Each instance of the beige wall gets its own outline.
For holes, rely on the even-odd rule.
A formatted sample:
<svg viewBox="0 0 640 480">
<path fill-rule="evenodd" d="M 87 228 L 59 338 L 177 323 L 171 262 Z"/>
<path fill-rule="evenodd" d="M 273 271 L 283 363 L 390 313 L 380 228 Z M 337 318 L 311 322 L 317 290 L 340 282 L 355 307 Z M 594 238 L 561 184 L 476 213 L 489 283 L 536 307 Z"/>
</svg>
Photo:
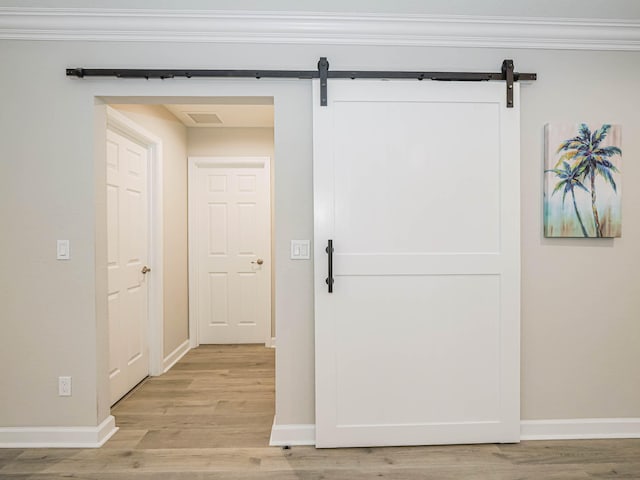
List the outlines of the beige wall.
<svg viewBox="0 0 640 480">
<path fill-rule="evenodd" d="M 167 109 L 160 105 L 110 104 L 115 108 L 147 130 L 161 139 L 163 146 L 162 174 L 163 178 L 163 286 L 164 342 L 163 349 L 165 358 L 188 338 L 188 273 L 187 254 L 187 128 L 171 113 Z"/>
<path fill-rule="evenodd" d="M 188 143 L 187 150 L 189 156 L 232 156 L 263 155 L 273 157 L 274 151 L 274 128 L 187 128 Z"/>
<path fill-rule="evenodd" d="M 189 156 L 267 156 L 271 158 L 271 224 L 272 228 L 271 245 L 271 252 L 272 264 L 275 258 L 275 241 L 273 197 L 275 172 L 276 165 L 274 157 L 274 133 L 273 128 L 188 128 L 188 143 L 187 150 Z M 275 302 L 275 282 L 276 268 L 271 268 L 271 336 L 275 338 Z"/>
<path fill-rule="evenodd" d="M 314 45 L 243 45 L 1 41 L 0 91 L 5 93 L 0 121 L 0 219 L 4 229 L 0 238 L 0 303 L 2 311 L 0 425 L 94 425 L 105 417 L 96 410 L 97 379 L 105 374 L 103 341 L 104 307 L 96 302 L 105 287 L 96 281 L 96 181 L 101 165 L 93 164 L 93 133 L 94 97 L 109 95 L 256 95 L 275 96 L 275 214 L 277 357 L 277 415 L 279 424 L 314 423 L 314 378 L 312 262 L 294 262 L 287 259 L 290 239 L 313 237 L 310 82 L 267 80 L 254 81 L 212 80 L 149 81 L 114 79 L 67 79 L 62 70 L 71 65 L 172 67 L 201 66 L 204 58 L 209 68 L 295 68 L 314 65 L 320 55 L 327 55 L 332 65 L 356 69 L 403 70 L 413 69 L 498 71 L 503 58 L 514 58 L 517 70 L 537 72 L 540 80 L 522 86 L 521 159 L 522 223 L 522 419 L 640 417 L 640 286 L 636 272 L 640 270 L 640 215 L 634 206 L 639 205 L 640 159 L 640 96 L 637 89 L 640 72 L 640 52 L 609 52 Z M 552 121 L 579 121 L 615 121 L 623 126 L 623 233 L 620 239 L 543 239 L 542 234 L 542 188 L 543 124 Z M 74 376 L 74 397 L 57 397 L 56 380 L 58 375 Z M 72 261 L 55 261 L 55 239 L 71 239 Z"/>
</svg>

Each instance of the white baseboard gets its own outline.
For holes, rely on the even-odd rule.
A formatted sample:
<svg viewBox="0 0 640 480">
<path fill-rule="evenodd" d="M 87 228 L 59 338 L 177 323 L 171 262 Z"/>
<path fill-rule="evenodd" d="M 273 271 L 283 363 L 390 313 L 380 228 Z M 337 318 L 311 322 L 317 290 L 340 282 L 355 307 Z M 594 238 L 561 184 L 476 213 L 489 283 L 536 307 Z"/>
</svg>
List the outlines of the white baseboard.
<svg viewBox="0 0 640 480">
<path fill-rule="evenodd" d="M 118 431 L 113 416 L 108 416 L 101 424 L 95 427 L 0 427 L 0 448 L 99 448 Z"/>
<path fill-rule="evenodd" d="M 269 446 L 315 445 L 315 424 L 301 424 L 277 425 L 275 417 L 272 429 Z"/>
<path fill-rule="evenodd" d="M 521 421 L 521 440 L 591 439 L 624 438 L 640 438 L 640 418 L 603 418 L 599 419 L 572 419 L 550 420 L 527 420 Z"/>
<path fill-rule="evenodd" d="M 265 344 L 266 347 L 269 348 L 275 348 L 276 346 L 276 337 L 271 337 Z"/>
<path fill-rule="evenodd" d="M 606 418 L 602 419 L 572 419 L 550 420 L 521 420 L 521 440 L 545 440 L 578 439 L 640 438 L 640 418 Z M 270 446 L 301 445 L 315 445 L 315 425 L 307 424 L 277 425 L 275 417 L 270 440 Z"/>
<path fill-rule="evenodd" d="M 187 339 L 166 357 L 163 361 L 163 373 L 165 373 L 171 369 L 191 348 L 189 339 Z"/>
</svg>

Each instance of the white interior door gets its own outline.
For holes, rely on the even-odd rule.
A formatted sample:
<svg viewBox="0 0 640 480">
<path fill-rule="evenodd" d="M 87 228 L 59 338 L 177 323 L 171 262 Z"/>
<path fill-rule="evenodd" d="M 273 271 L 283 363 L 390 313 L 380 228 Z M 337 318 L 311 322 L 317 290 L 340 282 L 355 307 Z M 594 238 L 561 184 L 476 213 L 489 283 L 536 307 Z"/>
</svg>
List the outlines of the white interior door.
<svg viewBox="0 0 640 480">
<path fill-rule="evenodd" d="M 329 106 L 319 107 L 319 83 L 314 83 L 314 160 L 316 364 L 316 445 L 320 447 L 440 444 L 519 441 L 519 98 L 516 84 L 514 109 L 505 108 L 505 83 L 329 81 Z M 328 239 L 333 239 L 333 293 L 327 292 L 328 255 L 325 250 Z"/>
<path fill-rule="evenodd" d="M 115 131 L 107 130 L 107 154 L 108 284 L 109 356 L 110 397 L 112 405 L 149 374 L 148 337 L 148 283 L 142 271 L 148 260 L 148 153 L 146 149 Z"/>
<path fill-rule="evenodd" d="M 264 343 L 270 331 L 270 241 L 269 157 L 264 157 L 237 158 L 190 158 L 191 177 L 190 198 L 191 213 L 190 232 L 195 255 L 191 262 L 195 284 L 189 288 L 195 297 L 198 343 L 214 344 Z"/>
</svg>

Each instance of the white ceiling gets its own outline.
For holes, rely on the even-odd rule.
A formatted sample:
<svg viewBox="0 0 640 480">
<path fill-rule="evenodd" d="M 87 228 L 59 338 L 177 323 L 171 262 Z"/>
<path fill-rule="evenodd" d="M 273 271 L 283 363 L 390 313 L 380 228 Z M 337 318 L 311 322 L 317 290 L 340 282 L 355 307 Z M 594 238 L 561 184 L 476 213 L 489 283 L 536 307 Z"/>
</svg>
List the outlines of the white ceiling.
<svg viewBox="0 0 640 480">
<path fill-rule="evenodd" d="M 233 97 L 233 103 L 228 103 L 229 99 L 223 100 L 215 104 L 163 104 L 171 112 L 186 126 L 190 128 L 233 127 L 251 127 L 274 128 L 274 114 L 273 103 L 266 103 L 263 98 L 247 97 Z"/>
</svg>

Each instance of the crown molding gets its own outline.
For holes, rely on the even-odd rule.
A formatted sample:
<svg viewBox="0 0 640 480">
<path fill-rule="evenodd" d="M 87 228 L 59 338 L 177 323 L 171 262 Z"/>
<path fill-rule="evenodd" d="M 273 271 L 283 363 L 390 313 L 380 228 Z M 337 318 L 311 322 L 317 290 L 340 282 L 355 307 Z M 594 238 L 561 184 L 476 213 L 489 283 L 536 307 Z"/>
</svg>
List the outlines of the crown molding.
<svg viewBox="0 0 640 480">
<path fill-rule="evenodd" d="M 640 21 L 522 17 L 443 16 L 419 15 L 357 14 L 280 12 L 104 9 L 80 8 L 22 8 L 0 7 L 0 39 L 10 40 L 111 41 L 264 44 L 307 44 L 468 47 L 640 51 Z"/>
</svg>

